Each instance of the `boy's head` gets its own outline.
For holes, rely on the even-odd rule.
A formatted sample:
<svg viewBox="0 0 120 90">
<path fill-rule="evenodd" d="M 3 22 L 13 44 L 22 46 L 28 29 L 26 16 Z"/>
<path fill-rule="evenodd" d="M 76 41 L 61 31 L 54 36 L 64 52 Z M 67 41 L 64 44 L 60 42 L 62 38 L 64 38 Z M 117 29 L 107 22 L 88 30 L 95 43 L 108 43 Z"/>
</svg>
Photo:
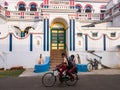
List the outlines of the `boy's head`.
<svg viewBox="0 0 120 90">
<path fill-rule="evenodd" d="M 74 55 L 71 55 L 71 59 L 74 59 Z"/>
<path fill-rule="evenodd" d="M 62 53 L 61 56 L 64 57 L 65 57 L 65 53 Z"/>
</svg>

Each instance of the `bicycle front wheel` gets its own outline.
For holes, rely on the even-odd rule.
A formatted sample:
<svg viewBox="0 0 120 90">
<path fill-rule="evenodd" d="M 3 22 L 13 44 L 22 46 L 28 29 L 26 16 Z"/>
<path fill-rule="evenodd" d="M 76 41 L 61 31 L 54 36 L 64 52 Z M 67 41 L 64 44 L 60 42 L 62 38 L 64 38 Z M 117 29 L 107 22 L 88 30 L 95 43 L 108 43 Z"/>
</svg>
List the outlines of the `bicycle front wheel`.
<svg viewBox="0 0 120 90">
<path fill-rule="evenodd" d="M 56 80 L 56 78 L 52 72 L 47 72 L 49 73 L 45 73 L 42 78 L 42 84 L 47 87 L 51 87 L 55 84 Z"/>
</svg>

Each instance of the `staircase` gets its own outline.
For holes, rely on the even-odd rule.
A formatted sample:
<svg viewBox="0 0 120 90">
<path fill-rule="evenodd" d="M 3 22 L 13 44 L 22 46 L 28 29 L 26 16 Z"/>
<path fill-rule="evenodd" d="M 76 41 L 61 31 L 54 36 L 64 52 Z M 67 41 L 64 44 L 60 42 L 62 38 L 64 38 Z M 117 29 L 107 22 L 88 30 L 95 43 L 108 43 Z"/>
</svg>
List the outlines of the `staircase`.
<svg viewBox="0 0 120 90">
<path fill-rule="evenodd" d="M 66 51 L 64 50 L 51 50 L 50 55 L 51 58 L 50 63 L 50 67 L 51 69 L 55 67 L 57 66 L 55 65 L 59 65 L 62 61 L 63 63 L 63 58 L 61 56 L 62 53 L 65 53 L 66 55 Z"/>
</svg>

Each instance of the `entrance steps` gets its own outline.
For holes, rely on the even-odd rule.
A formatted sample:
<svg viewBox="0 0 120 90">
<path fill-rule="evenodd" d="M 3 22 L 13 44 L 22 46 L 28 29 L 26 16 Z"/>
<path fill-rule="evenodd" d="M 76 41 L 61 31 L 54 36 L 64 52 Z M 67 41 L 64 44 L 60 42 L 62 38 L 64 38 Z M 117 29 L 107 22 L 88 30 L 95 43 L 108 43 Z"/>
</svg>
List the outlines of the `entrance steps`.
<svg viewBox="0 0 120 90">
<path fill-rule="evenodd" d="M 66 51 L 64 50 L 51 50 L 50 54 L 51 58 L 50 63 L 50 69 L 55 68 L 55 67 L 63 62 L 63 58 L 61 56 L 62 53 L 65 53 L 66 55 Z"/>
</svg>

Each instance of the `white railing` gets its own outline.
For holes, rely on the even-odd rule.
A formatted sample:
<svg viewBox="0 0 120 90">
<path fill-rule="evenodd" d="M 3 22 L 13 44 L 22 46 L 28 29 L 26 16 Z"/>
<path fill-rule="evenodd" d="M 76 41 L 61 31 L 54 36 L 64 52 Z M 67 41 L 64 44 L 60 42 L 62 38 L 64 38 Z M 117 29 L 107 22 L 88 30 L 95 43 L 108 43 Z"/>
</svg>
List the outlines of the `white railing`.
<svg viewBox="0 0 120 90">
<path fill-rule="evenodd" d="M 51 9 L 70 9 L 70 6 L 68 5 L 59 5 L 55 4 L 57 5 L 50 5 L 48 6 L 50 10 Z"/>
<path fill-rule="evenodd" d="M 78 18 L 76 19 L 84 21 L 85 20 L 100 20 L 105 17 L 100 17 L 100 13 L 78 13 Z"/>
<path fill-rule="evenodd" d="M 120 14 L 120 3 L 117 4 L 111 8 L 106 11 L 105 14 L 105 19 L 118 15 L 119 12 Z"/>
<path fill-rule="evenodd" d="M 0 5 L 0 15 L 4 16 L 6 19 L 11 20 L 24 20 L 28 19 L 32 20 L 36 19 L 37 20 L 42 20 L 43 19 L 43 15 L 42 17 L 41 12 L 33 11 L 8 11 L 2 7 Z"/>
</svg>

